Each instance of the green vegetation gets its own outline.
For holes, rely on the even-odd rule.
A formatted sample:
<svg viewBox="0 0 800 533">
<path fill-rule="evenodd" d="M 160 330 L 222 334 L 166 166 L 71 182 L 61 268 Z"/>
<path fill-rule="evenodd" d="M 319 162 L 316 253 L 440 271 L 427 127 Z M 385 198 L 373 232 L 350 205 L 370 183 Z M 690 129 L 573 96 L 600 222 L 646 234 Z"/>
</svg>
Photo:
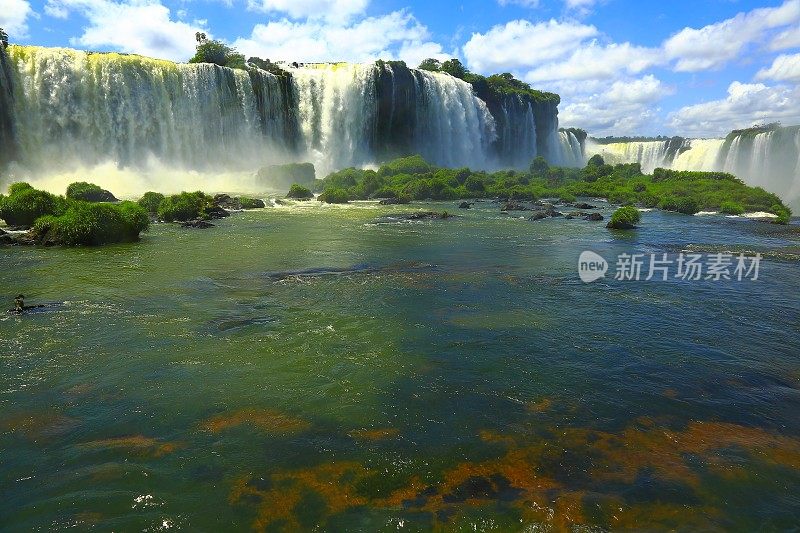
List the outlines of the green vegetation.
<svg viewBox="0 0 800 533">
<path fill-rule="evenodd" d="M 312 199 L 314 196 L 312 191 L 306 187 L 298 184 L 293 184 L 290 188 L 287 194 L 287 198 L 291 198 L 295 199 L 302 200 Z"/>
<path fill-rule="evenodd" d="M 518 95 L 530 98 L 534 102 L 560 103 L 560 98 L 557 94 L 539 91 L 532 89 L 529 84 L 516 79 L 512 74 L 508 73 L 497 74 L 486 77 L 471 72 L 456 58 L 443 62 L 430 58 L 424 60 L 418 68 L 424 70 L 435 72 L 444 72 L 470 83 L 474 88 L 479 97 L 485 100 L 498 98 L 504 95 Z"/>
<path fill-rule="evenodd" d="M 7 32 L 2 28 L 0 28 L 0 45 L 1 43 L 4 48 L 7 48 L 9 43 L 8 36 Z"/>
<path fill-rule="evenodd" d="M 160 220 L 167 222 L 181 221 L 182 222 L 195 219 L 207 219 L 206 209 L 211 207 L 213 199 L 202 192 L 199 191 L 195 192 L 183 192 L 179 194 L 165 197 L 160 204 L 157 213 Z"/>
<path fill-rule="evenodd" d="M 600 154 L 594 154 L 589 160 L 587 164 L 590 166 L 601 167 L 605 166 L 605 162 L 603 158 Z"/>
<path fill-rule="evenodd" d="M 238 199 L 241 209 L 256 209 L 263 208 L 266 206 L 262 200 L 248 197 L 239 197 Z"/>
<path fill-rule="evenodd" d="M 733 176 L 718 172 L 684 172 L 656 169 L 652 176 L 644 175 L 639 164 L 607 165 L 599 156 L 583 169 L 552 167 L 539 157 L 533 161 L 528 172 L 510 170 L 493 172 L 441 168 L 431 165 L 418 155 L 389 161 L 376 171 L 350 168 L 333 173 L 317 183 L 317 190 L 329 193 L 326 198 L 357 200 L 385 198 L 409 198 L 415 200 L 447 200 L 481 198 L 497 198 L 521 200 L 534 200 L 540 198 L 557 198 L 568 203 L 579 197 L 604 198 L 613 203 L 665 209 L 687 214 L 694 214 L 701 210 L 720 210 L 724 202 L 735 202 L 746 211 L 767 211 L 778 215 L 780 222 L 788 221 L 790 213 L 777 196 L 758 188 L 749 187 Z"/>
<path fill-rule="evenodd" d="M 88 202 L 83 200 L 58 196 L 34 188 L 26 183 L 16 183 L 9 187 L 9 196 L 0 196 L 0 217 L 9 224 L 28 227 L 33 226 L 31 234 L 35 241 L 47 244 L 78 245 L 95 245 L 120 242 L 130 242 L 138 239 L 140 232 L 146 231 L 149 226 L 149 219 L 146 209 L 130 201 L 117 204 Z"/>
<path fill-rule="evenodd" d="M 630 206 L 626 206 L 618 209 L 613 213 L 610 221 L 607 226 L 608 228 L 615 229 L 632 229 L 636 227 L 636 224 L 640 222 L 641 218 L 641 214 L 637 208 Z"/>
<path fill-rule="evenodd" d="M 149 213 L 153 215 L 157 215 L 159 207 L 164 199 L 164 195 L 160 193 L 149 191 L 144 194 L 138 201 L 138 204 L 142 207 Z"/>
<path fill-rule="evenodd" d="M 145 209 L 133 202 L 123 202 L 119 204 L 95 203 L 76 201 L 71 203 L 62 216 L 46 215 L 36 220 L 33 231 L 36 240 L 45 244 L 78 245 L 98 245 L 123 242 L 133 242 L 139 239 L 139 234 L 149 228 L 149 216 Z"/>
<path fill-rule="evenodd" d="M 318 198 L 318 200 L 325 203 L 336 204 L 342 204 L 347 203 L 351 199 L 349 194 L 345 189 L 334 187 L 325 190 Z"/>
<path fill-rule="evenodd" d="M 741 204 L 731 201 L 726 201 L 721 203 L 720 208 L 720 212 L 724 214 L 733 215 L 741 215 L 745 213 L 745 209 Z"/>
<path fill-rule="evenodd" d="M 16 183 L 9 187 L 9 194 L 0 200 L 0 217 L 8 224 L 14 226 L 29 227 L 33 225 L 37 219 L 46 215 L 61 214 L 67 209 L 67 200 L 44 191 L 37 190 L 26 183 Z"/>
<path fill-rule="evenodd" d="M 81 200 L 89 202 L 113 202 L 117 201 L 113 194 L 92 183 L 84 182 L 76 182 L 69 185 L 66 191 L 66 198 L 74 200 Z"/>
<path fill-rule="evenodd" d="M 208 40 L 205 33 L 199 32 L 196 35 L 197 45 L 195 54 L 189 61 L 189 63 L 210 63 L 225 67 L 239 69 L 246 69 L 246 64 L 244 56 L 232 48 L 217 40 Z"/>
</svg>

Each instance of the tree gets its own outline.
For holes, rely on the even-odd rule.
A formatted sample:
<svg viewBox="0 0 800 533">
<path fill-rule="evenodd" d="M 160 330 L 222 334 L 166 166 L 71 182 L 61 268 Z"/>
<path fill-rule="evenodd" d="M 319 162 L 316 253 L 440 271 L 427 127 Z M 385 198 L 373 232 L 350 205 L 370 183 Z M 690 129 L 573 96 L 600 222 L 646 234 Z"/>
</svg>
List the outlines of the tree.
<svg viewBox="0 0 800 533">
<path fill-rule="evenodd" d="M 246 65 L 244 55 L 240 54 L 234 49 L 217 40 L 205 40 L 201 41 L 204 34 L 199 33 L 197 37 L 199 43 L 197 47 L 195 56 L 189 60 L 189 63 L 210 63 L 231 68 L 245 69 Z"/>
<path fill-rule="evenodd" d="M 549 169 L 549 165 L 543 156 L 537 156 L 532 162 L 530 166 L 530 173 L 535 176 L 540 177 L 544 177 L 547 173 Z"/>
<path fill-rule="evenodd" d="M 587 164 L 587 166 L 591 166 L 600 167 L 606 164 L 603 157 L 599 154 L 596 154 L 590 158 Z"/>
<path fill-rule="evenodd" d="M 3 28 L 0 28 L 0 41 L 5 49 L 8 45 L 8 35 Z"/>
<path fill-rule="evenodd" d="M 198 44 L 202 44 L 206 42 L 207 42 L 207 37 L 205 33 L 203 32 L 196 32 L 196 40 Z"/>
<path fill-rule="evenodd" d="M 433 58 L 429 58 L 422 61 L 418 68 L 420 70 L 424 70 L 434 72 L 440 72 L 442 67 L 441 62 L 438 60 Z"/>
<path fill-rule="evenodd" d="M 441 71 L 449 74 L 459 79 L 463 79 L 467 76 L 468 72 L 467 70 L 459 60 L 455 58 L 449 60 L 442 63 L 441 67 Z"/>
</svg>

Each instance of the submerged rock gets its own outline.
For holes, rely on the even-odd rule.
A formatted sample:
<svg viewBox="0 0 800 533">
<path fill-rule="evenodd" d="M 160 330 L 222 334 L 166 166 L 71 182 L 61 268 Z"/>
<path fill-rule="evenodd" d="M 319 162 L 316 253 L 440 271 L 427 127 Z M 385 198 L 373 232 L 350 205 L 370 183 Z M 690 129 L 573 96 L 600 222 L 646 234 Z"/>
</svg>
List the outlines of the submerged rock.
<svg viewBox="0 0 800 533">
<path fill-rule="evenodd" d="M 401 198 L 384 198 L 379 201 L 379 205 L 398 205 L 411 203 L 409 199 Z"/>
<path fill-rule="evenodd" d="M 505 212 L 512 211 L 528 211 L 532 209 L 522 204 L 515 202 L 508 202 L 500 209 Z"/>
<path fill-rule="evenodd" d="M 459 208 L 462 209 L 470 209 L 473 204 L 469 202 L 464 201 L 459 204 Z"/>
<path fill-rule="evenodd" d="M 591 213 L 585 216 L 584 215 L 584 220 L 589 221 L 603 221 L 604 217 L 599 213 Z"/>
<path fill-rule="evenodd" d="M 589 204 L 587 203 L 577 203 L 573 205 L 575 208 L 580 209 L 590 210 L 591 209 L 597 209 L 597 207 Z"/>
<path fill-rule="evenodd" d="M 11 246 L 18 245 L 34 245 L 35 241 L 33 237 L 29 232 L 23 233 L 9 233 L 0 229 L 0 245 L 7 245 Z"/>
<path fill-rule="evenodd" d="M 535 212 L 528 220 L 534 221 L 541 220 L 547 218 L 553 218 L 562 217 L 563 213 L 557 211 L 551 207 L 545 210 L 540 210 Z"/>
<path fill-rule="evenodd" d="M 191 220 L 181 223 L 181 227 L 190 228 L 200 229 L 204 229 L 214 227 L 214 225 L 204 220 L 198 219 L 194 219 L 196 220 Z"/>
</svg>

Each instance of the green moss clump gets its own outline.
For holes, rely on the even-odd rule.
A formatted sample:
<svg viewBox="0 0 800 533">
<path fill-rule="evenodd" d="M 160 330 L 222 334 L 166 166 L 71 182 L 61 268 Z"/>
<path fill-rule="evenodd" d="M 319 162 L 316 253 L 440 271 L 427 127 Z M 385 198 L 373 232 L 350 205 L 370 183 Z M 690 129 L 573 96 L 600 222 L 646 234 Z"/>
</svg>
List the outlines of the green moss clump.
<svg viewBox="0 0 800 533">
<path fill-rule="evenodd" d="M 726 201 L 721 203 L 720 208 L 720 212 L 724 214 L 731 215 L 741 215 L 745 213 L 744 207 L 740 204 L 736 202 L 730 201 Z"/>
<path fill-rule="evenodd" d="M 133 242 L 139 239 L 139 234 L 149 228 L 149 216 L 145 209 L 133 202 L 123 202 L 116 205 L 104 203 L 92 203 L 77 201 L 71 203 L 62 215 L 49 215 L 38 218 L 33 228 L 33 234 L 36 240 L 48 244 L 56 244 L 72 246 L 79 245 L 98 245 L 125 242 Z"/>
<path fill-rule="evenodd" d="M 63 198 L 44 191 L 34 189 L 29 186 L 25 187 L 15 184 L 9 190 L 9 195 L 5 197 L 0 204 L 0 216 L 8 225 L 30 227 L 40 217 L 47 215 L 55 215 L 63 213 L 67 206 L 67 201 Z"/>
<path fill-rule="evenodd" d="M 350 197 L 347 191 L 343 189 L 339 188 L 329 188 L 319 195 L 318 200 L 325 203 L 336 204 L 340 204 L 349 203 Z"/>
<path fill-rule="evenodd" d="M 298 184 L 293 184 L 290 188 L 287 194 L 287 198 L 291 198 L 299 200 L 305 200 L 312 199 L 314 196 L 312 191 L 306 187 Z"/>
<path fill-rule="evenodd" d="M 69 185 L 66 192 L 66 198 L 74 200 L 81 200 L 89 202 L 115 202 L 119 200 L 111 193 L 94 184 L 86 182 L 76 182 Z"/>
<path fill-rule="evenodd" d="M 239 197 L 238 199 L 241 209 L 257 209 L 264 208 L 265 204 L 263 200 L 247 197 Z"/>
<path fill-rule="evenodd" d="M 164 199 L 164 195 L 160 193 L 149 191 L 144 194 L 138 201 L 137 203 L 142 207 L 149 213 L 155 215 L 158 213 L 159 207 Z"/>
<path fill-rule="evenodd" d="M 207 217 L 205 210 L 211 206 L 212 198 L 199 191 L 195 192 L 183 192 L 177 195 L 165 197 L 158 208 L 158 218 L 165 222 L 186 221 L 199 218 L 203 219 Z"/>
<path fill-rule="evenodd" d="M 634 229 L 641 219 L 641 213 L 634 207 L 630 206 L 626 206 L 618 209 L 613 213 L 611 219 L 606 227 L 613 229 Z"/>
</svg>

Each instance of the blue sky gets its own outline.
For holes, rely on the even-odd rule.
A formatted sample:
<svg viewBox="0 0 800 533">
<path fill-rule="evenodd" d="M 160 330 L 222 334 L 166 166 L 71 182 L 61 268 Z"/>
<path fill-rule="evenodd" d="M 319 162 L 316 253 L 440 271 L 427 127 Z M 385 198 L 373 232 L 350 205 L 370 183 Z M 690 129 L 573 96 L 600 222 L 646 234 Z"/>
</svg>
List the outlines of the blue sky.
<svg viewBox="0 0 800 533">
<path fill-rule="evenodd" d="M 800 125 L 800 0 L 749 1 L 741 0 L 675 0 L 652 2 L 626 0 L 7 0 L 0 0 L 0 22 L 15 43 L 130 52 L 182 61 L 192 55 L 195 31 L 201 30 L 240 49 L 243 53 L 278 60 L 319 61 L 369 61 L 377 58 L 402 59 L 414 67 L 424 57 L 459 57 L 471 70 L 485 74 L 509 71 L 540 89 L 561 93 L 561 125 L 585 128 L 595 135 L 676 134 L 691 136 L 716 136 L 736 128 L 769 121 Z"/>
</svg>

